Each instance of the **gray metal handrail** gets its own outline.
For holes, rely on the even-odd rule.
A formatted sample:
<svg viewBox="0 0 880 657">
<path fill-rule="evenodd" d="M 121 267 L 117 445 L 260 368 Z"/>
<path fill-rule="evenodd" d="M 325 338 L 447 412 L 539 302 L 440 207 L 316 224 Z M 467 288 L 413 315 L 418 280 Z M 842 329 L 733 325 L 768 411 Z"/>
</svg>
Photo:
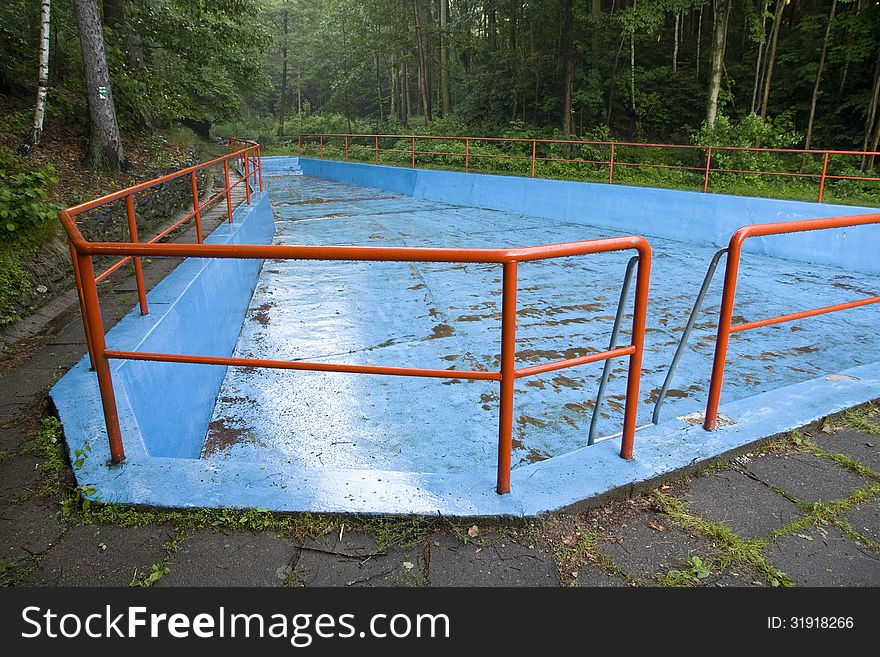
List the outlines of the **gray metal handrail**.
<svg viewBox="0 0 880 657">
<path fill-rule="evenodd" d="M 621 291 L 617 310 L 608 347 L 608 351 L 616 349 L 624 312 L 634 269 L 639 260 L 639 256 L 634 256 L 628 261 Z M 611 370 L 612 358 L 605 361 L 591 420 L 589 432 L 588 445 L 593 445 L 596 440 L 596 434 L 601 405 L 604 399 L 605 391 Z"/>
<path fill-rule="evenodd" d="M 716 252 L 710 262 L 708 269 L 684 330 L 655 404 L 652 419 L 653 424 L 658 424 L 660 419 L 660 410 L 670 387 L 679 363 L 694 327 L 696 320 L 709 288 L 721 257 L 729 250 L 724 248 Z"/>
</svg>

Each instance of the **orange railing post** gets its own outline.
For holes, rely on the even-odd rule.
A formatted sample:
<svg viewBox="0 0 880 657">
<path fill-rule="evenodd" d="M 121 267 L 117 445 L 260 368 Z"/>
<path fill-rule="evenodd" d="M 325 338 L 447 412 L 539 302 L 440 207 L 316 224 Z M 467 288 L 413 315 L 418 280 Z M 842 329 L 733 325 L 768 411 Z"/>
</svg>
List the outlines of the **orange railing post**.
<svg viewBox="0 0 880 657">
<path fill-rule="evenodd" d="M 106 345 L 94 270 L 91 256 L 84 255 L 76 251 L 76 257 L 83 287 L 83 298 L 85 310 L 84 319 L 88 324 L 88 335 L 90 342 L 90 353 L 93 358 L 94 368 L 97 376 L 105 423 L 107 429 L 112 463 L 117 464 L 126 460 L 121 435 L 109 361 L 106 354 Z"/>
<path fill-rule="evenodd" d="M 84 334 L 86 339 L 87 349 L 90 361 L 90 369 L 95 370 L 95 358 L 92 349 L 90 330 L 84 296 L 84 289 L 76 251 L 72 241 L 68 239 L 72 262 L 72 267 L 74 274 L 75 282 L 80 308 L 81 315 L 83 322 Z"/>
<path fill-rule="evenodd" d="M 379 163 L 379 138 L 377 134 L 375 137 L 375 164 L 378 165 Z"/>
<path fill-rule="evenodd" d="M 345 134 L 345 161 L 347 162 L 349 159 L 349 136 Z"/>
<path fill-rule="evenodd" d="M 823 167 L 821 176 L 820 185 L 818 196 L 818 202 L 822 203 L 825 185 L 826 181 L 827 169 L 829 157 L 829 152 L 825 150 L 823 162 Z"/>
<path fill-rule="evenodd" d="M 256 165 L 259 176 L 259 189 L 262 194 L 263 191 L 263 178 L 262 174 L 261 153 L 261 147 L 258 143 L 256 150 Z"/>
<path fill-rule="evenodd" d="M 415 168 L 415 138 L 414 135 L 411 139 L 411 168 Z"/>
<path fill-rule="evenodd" d="M 611 151 L 609 165 L 609 184 L 613 184 L 614 156 L 615 158 L 615 143 L 611 142 Z"/>
<path fill-rule="evenodd" d="M 532 146 L 531 169 L 531 177 L 535 179 L 536 157 L 536 147 L 537 141 L 533 139 L 532 142 Z"/>
<path fill-rule="evenodd" d="M 465 169 L 466 173 L 469 172 L 469 146 L 470 140 L 466 136 L 465 141 L 466 148 L 465 155 Z"/>
<path fill-rule="evenodd" d="M 250 197 L 251 193 L 250 180 L 249 163 L 247 155 L 247 151 L 245 149 L 244 168 L 244 180 L 246 199 L 247 204 L 250 205 L 251 203 L 251 199 Z"/>
<path fill-rule="evenodd" d="M 319 142 L 319 159 L 323 160 L 323 135 L 320 135 Z"/>
<path fill-rule="evenodd" d="M 706 193 L 708 189 L 709 181 L 709 175 L 711 163 L 712 153 L 712 147 L 708 147 L 704 179 L 703 192 Z"/>
<path fill-rule="evenodd" d="M 636 429 L 641 373 L 645 338 L 652 255 L 651 248 L 646 240 L 642 240 L 638 246 L 639 255 L 632 329 L 632 345 L 636 348 L 630 357 L 629 364 L 622 439 L 620 456 L 625 459 L 633 458 L 634 436 Z"/>
<path fill-rule="evenodd" d="M 229 163 L 228 159 L 224 159 L 223 164 L 224 169 L 225 191 L 227 210 L 228 223 L 233 223 L 233 213 L 229 172 Z"/>
<path fill-rule="evenodd" d="M 199 244 L 203 244 L 203 238 L 201 222 L 201 216 L 199 198 L 197 183 L 196 172 L 192 171 L 190 176 L 191 182 L 191 187 L 193 199 L 193 204 L 197 235 L 197 240 Z"/>
<path fill-rule="evenodd" d="M 135 276 L 141 314 L 144 315 L 148 314 L 148 310 L 142 264 L 139 257 L 133 257 Z M 125 198 L 125 202 L 130 241 L 137 244 L 139 240 L 134 207 L 133 194 L 128 194 Z"/>
<path fill-rule="evenodd" d="M 502 312 L 500 367 L 501 378 L 500 386 L 499 425 L 497 479 L 496 493 L 505 494 L 510 492 L 510 481 L 512 450 L 513 409 L 516 374 L 515 354 L 516 350 L 516 308 L 518 264 L 515 260 L 503 263 Z"/>
<path fill-rule="evenodd" d="M 302 138 L 300 134 L 298 134 L 298 142 L 297 153 L 297 157 L 301 157 L 301 138 Z"/>
</svg>

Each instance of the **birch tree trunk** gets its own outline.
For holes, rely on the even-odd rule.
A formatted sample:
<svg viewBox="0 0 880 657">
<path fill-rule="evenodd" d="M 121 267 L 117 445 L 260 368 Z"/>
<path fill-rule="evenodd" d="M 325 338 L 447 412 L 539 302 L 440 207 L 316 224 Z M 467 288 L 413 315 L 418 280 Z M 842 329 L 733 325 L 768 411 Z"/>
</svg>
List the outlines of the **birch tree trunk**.
<svg viewBox="0 0 880 657">
<path fill-rule="evenodd" d="M 672 64 L 672 69 L 673 73 L 677 72 L 677 66 L 679 47 L 679 31 L 681 16 L 681 12 L 676 12 L 675 16 L 674 33 L 674 46 Z"/>
<path fill-rule="evenodd" d="M 103 32 L 96 0 L 73 0 L 83 58 L 90 119 L 90 136 L 87 160 L 92 167 L 99 168 L 107 167 L 115 171 L 122 171 L 127 165 L 119 131 L 110 83 L 103 38 Z"/>
<path fill-rule="evenodd" d="M 51 0 L 42 0 L 40 23 L 40 42 L 38 88 L 32 126 L 28 135 L 18 149 L 21 156 L 26 156 L 39 144 L 43 131 L 47 93 L 48 89 L 50 32 Z"/>
</svg>

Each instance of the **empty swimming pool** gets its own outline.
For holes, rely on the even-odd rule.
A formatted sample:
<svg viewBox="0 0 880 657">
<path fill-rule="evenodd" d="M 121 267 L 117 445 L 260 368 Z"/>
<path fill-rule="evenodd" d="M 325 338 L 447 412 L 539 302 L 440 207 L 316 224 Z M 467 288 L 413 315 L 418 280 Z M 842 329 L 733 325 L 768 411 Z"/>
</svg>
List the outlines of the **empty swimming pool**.
<svg viewBox="0 0 880 657">
<path fill-rule="evenodd" d="M 710 261 L 736 227 L 753 221 L 832 216 L 838 208 L 657 190 L 565 183 L 472 175 L 420 171 L 425 181 L 403 179 L 415 171 L 303 160 L 304 176 L 295 158 L 262 158 L 266 193 L 227 231 L 242 243 L 269 242 L 279 245 L 391 247 L 510 248 L 641 234 L 650 240 L 653 258 L 634 459 L 630 463 L 617 457 L 627 384 L 626 358 L 615 359 L 593 431 L 598 443 L 587 447 L 603 362 L 588 364 L 517 380 L 514 395 L 511 496 L 493 493 L 498 454 L 499 382 L 132 361 L 116 364 L 115 386 L 132 419 L 123 430 L 141 439 L 111 478 L 96 461 L 85 470 L 103 486 L 101 497 L 174 506 L 206 505 L 255 506 L 284 510 L 403 512 L 461 515 L 525 514 L 545 511 L 709 457 L 877 395 L 876 357 L 880 308 L 875 305 L 752 330 L 732 337 L 722 398 L 725 428 L 706 433 L 692 417 L 706 408 L 724 268 L 710 285 L 655 426 L 651 422 L 658 397 Z M 214 335 L 189 338 L 190 353 L 238 358 L 494 372 L 499 370 L 503 267 L 485 263 L 364 262 L 282 259 L 242 261 L 237 273 L 220 269 L 232 263 L 191 259 L 189 272 L 176 273 L 149 296 L 169 306 L 165 319 L 131 316 L 106 336 L 110 350 L 174 351 L 174 330 Z M 608 350 L 629 253 L 601 253 L 520 264 L 516 304 L 516 368 Z M 876 225 L 850 229 L 846 245 L 830 230 L 809 241 L 801 235 L 766 238 L 741 260 L 734 321 L 738 323 L 870 297 L 880 291 L 880 269 L 864 255 L 878 242 Z M 52 391 L 68 430 L 100 433 L 95 396 L 77 412 L 64 404 L 73 384 L 89 378 L 83 362 Z M 196 387 L 210 375 L 211 399 L 199 400 L 198 422 L 178 403 L 188 380 Z M 624 301 L 619 345 L 630 344 L 633 292 Z M 524 189 L 518 199 L 503 193 L 514 185 Z M 192 306 L 213 319 L 195 320 Z M 224 312 L 224 294 L 237 301 Z"/>
</svg>

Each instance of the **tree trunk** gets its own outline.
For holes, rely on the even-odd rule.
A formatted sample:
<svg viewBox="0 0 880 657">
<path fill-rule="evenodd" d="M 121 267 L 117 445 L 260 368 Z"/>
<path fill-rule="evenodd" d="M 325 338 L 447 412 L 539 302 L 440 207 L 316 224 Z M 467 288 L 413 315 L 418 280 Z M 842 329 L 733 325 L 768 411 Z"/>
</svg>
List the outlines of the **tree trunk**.
<svg viewBox="0 0 880 657">
<path fill-rule="evenodd" d="M 635 96 L 635 45 L 634 41 L 635 29 L 633 26 L 630 36 L 630 80 L 631 102 L 631 108 L 634 115 L 637 115 L 636 101 Z M 633 8 L 637 7 L 637 0 L 633 0 Z"/>
<path fill-rule="evenodd" d="M 90 139 L 87 161 L 94 167 L 108 167 L 113 170 L 120 171 L 127 167 L 114 106 L 104 45 L 102 26 L 97 7 L 96 0 L 74 0 L 74 4 L 83 58 L 90 119 Z"/>
<path fill-rule="evenodd" d="M 700 68 L 700 58 L 701 48 L 702 30 L 703 8 L 701 5 L 700 9 L 698 21 L 697 34 L 696 53 L 695 60 L 696 76 L 699 80 Z"/>
<path fill-rule="evenodd" d="M 598 26 L 599 16 L 602 11 L 602 0 L 592 0 L 590 15 L 593 20 L 591 27 L 591 68 L 594 70 L 598 69 L 601 57 L 600 56 L 601 42 L 600 38 L 602 34 Z"/>
<path fill-rule="evenodd" d="M 606 116 L 606 125 L 610 127 L 615 93 L 616 77 L 620 57 L 624 44 L 626 35 L 625 32 L 621 36 L 619 46 L 612 64 L 609 83 L 608 104 Z"/>
<path fill-rule="evenodd" d="M 42 0 L 40 20 L 40 32 L 38 89 L 31 130 L 17 151 L 23 156 L 27 156 L 40 142 L 43 130 L 49 73 L 49 53 L 51 17 L 51 5 L 50 0 Z"/>
<path fill-rule="evenodd" d="M 673 73 L 677 72 L 677 66 L 679 47 L 679 32 L 681 16 L 681 12 L 676 12 L 675 16 L 674 31 L 674 44 L 672 64 L 672 69 Z"/>
<path fill-rule="evenodd" d="M 865 132 L 862 147 L 862 151 L 867 151 L 872 130 L 877 116 L 878 104 L 880 101 L 880 50 L 878 50 L 878 59 L 875 68 L 872 89 L 871 99 L 869 104 L 865 126 Z M 866 158 L 863 157 L 860 169 L 864 171 L 867 164 Z M 871 159 L 871 166 L 873 166 L 873 156 Z"/>
<path fill-rule="evenodd" d="M 573 0 L 563 0 L 562 14 L 563 22 L 560 50 L 560 56 L 563 62 L 562 124 L 562 133 L 567 136 L 575 133 L 573 121 L 572 106 L 574 67 L 573 26 L 574 22 L 573 9 Z"/>
<path fill-rule="evenodd" d="M 301 66 L 297 66 L 297 109 L 298 115 L 302 113 L 302 71 Z"/>
<path fill-rule="evenodd" d="M 412 109 L 413 103 L 411 94 L 408 63 L 404 61 L 402 64 L 402 73 L 403 95 L 402 97 L 403 103 L 402 109 L 403 123 L 408 126 L 408 118 L 413 114 Z"/>
<path fill-rule="evenodd" d="M 446 117 L 451 113 L 451 103 L 449 85 L 449 37 L 447 32 L 448 26 L 449 0 L 440 0 L 440 11 L 439 15 L 440 27 L 440 76 L 441 98 L 443 116 Z"/>
<path fill-rule="evenodd" d="M 767 65 L 764 83 L 763 97 L 760 116 L 762 120 L 766 118 L 773 71 L 775 63 L 778 36 L 781 25 L 783 12 L 787 0 L 777 0 L 777 6 L 775 12 L 774 19 L 766 65 Z"/>
<path fill-rule="evenodd" d="M 761 3 L 762 27 L 762 41 L 758 43 L 755 72 L 752 99 L 750 107 L 750 113 L 754 114 L 757 108 L 758 96 L 758 90 L 760 85 L 762 57 L 764 49 L 764 42 L 766 39 L 766 12 L 769 0 L 763 0 Z"/>
<path fill-rule="evenodd" d="M 810 111 L 805 140 L 805 149 L 809 150 L 811 145 L 816 107 L 823 74 L 828 46 L 836 9 L 837 0 L 832 0 L 828 21 L 823 41 L 817 73 L 812 94 Z"/>
<path fill-rule="evenodd" d="M 727 36 L 729 11 L 731 0 L 713 0 L 713 35 L 709 89 L 706 118 L 706 123 L 709 129 L 714 129 L 718 111 L 718 99 L 724 67 L 724 58 Z"/>
<path fill-rule="evenodd" d="M 380 58 L 377 53 L 374 57 L 376 77 L 377 101 L 379 113 L 379 120 L 384 122 L 384 117 L 383 102 L 381 80 Z"/>
<path fill-rule="evenodd" d="M 287 8 L 285 7 L 282 18 L 283 39 L 282 44 L 282 67 L 281 88 L 279 104 L 279 121 L 277 135 L 283 135 L 286 111 L 287 89 L 288 65 L 288 49 L 289 21 L 289 14 Z"/>
<path fill-rule="evenodd" d="M 412 5 L 415 24 L 419 62 L 419 89 L 422 108 L 424 116 L 424 122 L 426 126 L 430 125 L 432 119 L 431 112 L 431 97 L 428 76 L 427 46 L 423 28 L 423 19 L 419 5 L 419 0 L 412 0 Z"/>
</svg>

